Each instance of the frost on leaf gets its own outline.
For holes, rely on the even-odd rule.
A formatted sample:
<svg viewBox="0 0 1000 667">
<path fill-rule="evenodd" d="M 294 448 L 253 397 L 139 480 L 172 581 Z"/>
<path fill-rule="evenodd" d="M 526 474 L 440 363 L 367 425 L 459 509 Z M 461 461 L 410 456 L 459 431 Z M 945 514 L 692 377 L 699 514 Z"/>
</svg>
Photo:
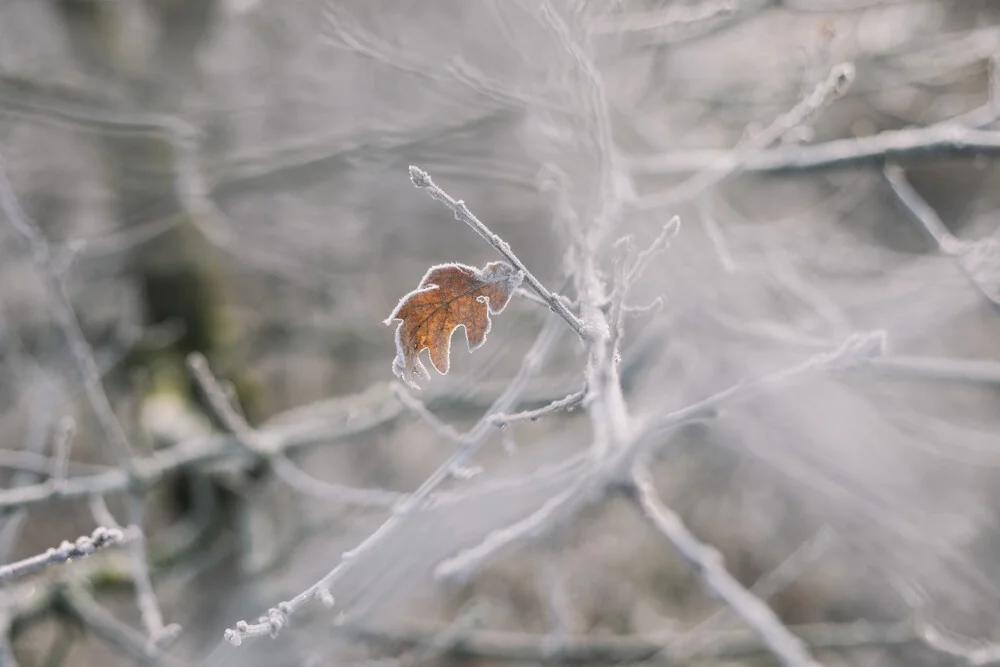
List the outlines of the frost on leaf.
<svg viewBox="0 0 1000 667">
<path fill-rule="evenodd" d="M 399 321 L 395 336 L 397 355 L 393 362 L 393 371 L 405 384 L 416 388 L 415 376 L 429 381 L 430 375 L 418 356 L 426 348 L 435 369 L 443 375 L 448 372 L 450 361 L 450 342 L 454 329 L 464 326 L 469 349 L 473 351 L 484 343 L 491 327 L 490 314 L 500 314 L 523 279 L 523 274 L 506 262 L 489 262 L 481 269 L 456 263 L 435 266 L 428 270 L 416 289 L 403 297 L 393 312 L 384 322 L 388 326 L 394 321 Z"/>
</svg>

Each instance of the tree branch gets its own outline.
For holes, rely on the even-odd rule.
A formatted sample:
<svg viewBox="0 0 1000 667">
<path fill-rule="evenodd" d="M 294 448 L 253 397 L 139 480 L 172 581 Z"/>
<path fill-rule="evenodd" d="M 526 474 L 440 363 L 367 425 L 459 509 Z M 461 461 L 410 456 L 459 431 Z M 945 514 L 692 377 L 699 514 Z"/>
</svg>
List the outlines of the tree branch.
<svg viewBox="0 0 1000 667">
<path fill-rule="evenodd" d="M 508 244 L 491 230 L 475 216 L 471 212 L 463 200 L 456 200 L 434 183 L 429 175 L 419 167 L 410 166 L 409 171 L 411 180 L 415 186 L 424 190 L 434 199 L 441 202 L 451 209 L 456 219 L 466 224 L 474 230 L 518 270 L 523 272 L 525 281 L 549 306 L 552 311 L 560 315 L 581 339 L 588 340 L 592 337 L 583 322 L 569 310 L 560 298 L 552 293 L 533 275 L 513 252 Z"/>
<path fill-rule="evenodd" d="M 984 280 L 978 271 L 980 267 L 966 261 L 966 257 L 976 259 L 975 252 L 977 248 L 989 250 L 995 240 L 989 238 L 972 243 L 964 242 L 953 235 L 935 211 L 906 179 L 903 169 L 897 165 L 889 163 L 885 165 L 883 172 L 895 194 L 910 213 L 915 217 L 934 240 L 942 254 L 952 257 L 960 270 L 984 298 L 991 303 L 994 308 L 1000 308 L 1000 284 L 991 284 L 991 279 Z M 1000 251 L 995 248 L 994 257 L 986 257 L 987 263 L 1000 264 Z M 996 266 L 987 268 L 991 277 L 1000 275 L 1000 267 Z"/>
<path fill-rule="evenodd" d="M 651 636 L 573 636 L 559 642 L 550 642 L 548 637 L 526 633 L 478 630 L 459 638 L 443 655 L 459 659 L 481 659 L 517 663 L 565 664 L 631 664 L 661 661 L 673 664 L 663 652 L 670 638 Z M 859 622 L 840 624 L 821 624 L 793 626 L 788 629 L 811 650 L 857 650 L 919 644 L 922 640 L 910 622 L 883 625 Z M 769 648 L 751 631 L 727 631 L 712 634 L 710 640 L 679 664 L 751 659 L 770 654 Z M 391 629 L 354 625 L 349 622 L 334 627 L 333 632 L 384 645 L 409 647 L 431 644 L 440 632 L 434 629 L 417 626 Z"/>
<path fill-rule="evenodd" d="M 729 605 L 758 635 L 765 646 L 787 667 L 818 667 L 819 663 L 811 656 L 805 642 L 794 635 L 768 606 L 733 577 L 725 567 L 720 553 L 715 549 L 703 543 L 686 527 L 681 518 L 659 499 L 647 470 L 638 465 L 633 472 L 634 498 L 643 515 L 677 550 L 699 573 L 705 586 Z"/>
<path fill-rule="evenodd" d="M 64 541 L 59 547 L 51 548 L 45 552 L 10 564 L 0 566 L 0 582 L 4 582 L 30 574 L 55 565 L 86 557 L 102 549 L 125 541 L 125 534 L 119 529 L 100 526 L 94 530 L 90 536 L 81 536 L 74 542 Z"/>
<path fill-rule="evenodd" d="M 352 550 L 344 554 L 338 564 L 319 580 L 297 595 L 269 609 L 258 623 L 251 624 L 244 620 L 224 632 L 224 640 L 234 646 L 240 646 L 244 639 L 265 636 L 276 636 L 286 624 L 290 616 L 315 598 L 330 608 L 335 602 L 331 590 L 339 581 L 348 575 L 364 558 L 381 545 L 384 540 L 402 527 L 406 521 L 430 500 L 438 487 L 464 465 L 488 440 L 494 429 L 488 415 L 510 409 L 527 383 L 539 370 L 543 361 L 558 339 L 558 319 L 550 316 L 532 347 L 525 356 L 519 371 L 506 390 L 472 429 L 463 436 L 455 452 L 412 493 L 403 499 L 384 523 Z"/>
<path fill-rule="evenodd" d="M 701 171 L 724 172 L 730 169 L 729 160 L 737 160 L 741 171 L 768 173 L 828 169 L 840 169 L 889 160 L 936 159 L 950 157 L 1000 156 L 1000 131 L 972 129 L 958 124 L 944 123 L 925 127 L 885 131 L 871 136 L 837 140 L 811 145 L 788 145 L 770 149 L 744 150 L 713 150 L 685 151 L 649 156 L 634 156 L 624 161 L 634 174 L 665 174 Z"/>
</svg>

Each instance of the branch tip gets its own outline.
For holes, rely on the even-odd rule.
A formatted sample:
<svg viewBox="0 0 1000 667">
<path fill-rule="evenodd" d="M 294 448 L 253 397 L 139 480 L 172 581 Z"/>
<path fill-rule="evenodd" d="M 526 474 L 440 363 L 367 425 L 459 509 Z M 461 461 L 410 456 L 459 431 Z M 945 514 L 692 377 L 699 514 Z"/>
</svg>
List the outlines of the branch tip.
<svg viewBox="0 0 1000 667">
<path fill-rule="evenodd" d="M 428 173 L 416 166 L 412 165 L 409 168 L 410 179 L 416 187 L 423 188 L 431 186 L 432 182 Z"/>
</svg>

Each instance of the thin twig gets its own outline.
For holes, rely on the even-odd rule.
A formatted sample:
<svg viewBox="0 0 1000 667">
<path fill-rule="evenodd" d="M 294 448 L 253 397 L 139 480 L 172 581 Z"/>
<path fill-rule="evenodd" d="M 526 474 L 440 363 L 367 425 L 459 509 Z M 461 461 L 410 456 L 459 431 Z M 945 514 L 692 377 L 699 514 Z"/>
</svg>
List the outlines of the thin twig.
<svg viewBox="0 0 1000 667">
<path fill-rule="evenodd" d="M 736 0 L 717 0 L 709 2 L 703 2 L 693 6 L 671 5 L 665 9 L 655 11 L 622 13 L 600 17 L 588 24 L 588 31 L 594 34 L 612 34 L 670 29 L 717 18 L 725 17 L 734 13 L 737 5 Z"/>
<path fill-rule="evenodd" d="M 941 253 L 954 258 L 959 269 L 982 296 L 994 306 L 1000 308 L 1000 292 L 994 293 L 999 288 L 984 284 L 980 277 L 974 274 L 963 260 L 963 255 L 974 245 L 962 241 L 953 235 L 935 211 L 908 181 L 902 168 L 891 163 L 884 166 L 884 175 L 899 200 L 920 223 L 936 243 Z M 995 260 L 1000 263 L 1000 255 Z"/>
<path fill-rule="evenodd" d="M 38 271 L 45 279 L 52 305 L 53 312 L 70 348 L 76 369 L 102 431 L 111 449 L 111 458 L 118 460 L 131 472 L 132 460 L 128 440 L 104 389 L 99 368 L 94 358 L 93 351 L 84 336 L 70 300 L 67 288 L 62 275 L 53 270 L 48 241 L 38 226 L 23 210 L 16 196 L 8 175 L 5 158 L 0 154 L 0 206 L 12 227 L 30 248 L 33 261 Z"/>
<path fill-rule="evenodd" d="M 178 637 L 182 630 L 181 626 L 177 624 L 165 625 L 159 603 L 154 591 L 145 535 L 141 527 L 144 523 L 145 508 L 141 495 L 134 492 L 128 495 L 127 503 L 130 525 L 126 527 L 121 526 L 110 511 L 103 496 L 95 495 L 90 498 L 90 510 L 96 521 L 124 534 L 130 546 L 129 559 L 131 566 L 131 577 L 134 587 L 136 603 L 140 613 L 140 618 L 147 633 L 147 651 L 155 652 L 171 643 Z"/>
<path fill-rule="evenodd" d="M 585 37 L 577 37 L 574 30 L 549 0 L 544 0 L 539 6 L 541 22 L 574 61 L 582 77 L 583 98 L 580 105 L 584 111 L 586 124 L 583 129 L 596 149 L 595 156 L 597 175 L 597 184 L 595 190 L 596 205 L 593 211 L 584 209 L 586 215 L 594 218 L 588 228 L 586 247 L 581 248 L 584 263 L 591 263 L 595 258 L 596 252 L 610 237 L 621 214 L 623 200 L 633 196 L 634 189 L 629 172 L 620 168 L 618 153 L 614 145 L 607 95 L 602 75 L 586 48 Z M 583 280 L 590 270 L 582 269 L 579 278 Z"/>
<path fill-rule="evenodd" d="M 19 452 L 11 452 L 15 456 L 19 454 L 25 456 L 39 455 L 44 451 L 53 411 L 58 410 L 63 398 L 52 383 L 43 380 L 32 388 L 33 399 L 31 403 L 28 423 L 22 448 Z M 3 518 L 0 530 L 0 560 L 5 561 L 11 559 L 18 537 L 29 518 L 26 509 L 2 513 Z M 21 487 L 42 481 L 53 470 L 51 466 L 40 475 L 21 470 L 12 475 L 8 481 L 9 488 Z M 3 323 L 0 319 L 0 336 L 4 336 Z"/>
<path fill-rule="evenodd" d="M 67 478 L 57 490 L 47 481 L 21 487 L 0 489 L 0 510 L 25 508 L 62 501 L 66 502 L 98 495 L 119 494 L 133 489 L 145 492 L 166 477 L 185 469 L 210 467 L 224 462 L 242 469 L 248 468 L 259 457 L 249 451 L 233 434 L 208 434 L 195 436 L 167 431 L 157 434 L 167 445 L 152 456 L 139 461 L 132 477 L 121 469 L 109 468 L 97 473 L 79 463 L 83 475 Z M 274 442 L 275 454 L 286 456 L 317 445 L 340 442 L 395 424 L 404 413 L 404 409 L 391 393 L 386 383 L 347 397 L 340 397 L 331 409 L 299 408 L 276 416 L 258 431 L 267 443 Z M 497 404 L 491 387 L 481 392 L 459 396 L 448 390 L 432 395 L 428 402 L 444 404 L 458 403 L 466 407 L 488 411 Z M 366 493 L 356 494 L 357 489 L 345 489 L 346 495 L 340 499 L 347 504 L 369 505 L 371 498 Z M 520 394 L 508 408 L 548 400 L 549 392 L 523 399 Z M 32 458 L 23 465 L 36 465 Z M 375 501 L 375 505 L 384 505 L 381 498 Z"/>
<path fill-rule="evenodd" d="M 686 527 L 681 518 L 659 499 L 648 472 L 643 466 L 637 466 L 633 473 L 636 501 L 645 517 L 697 570 L 707 588 L 722 599 L 753 629 L 768 648 L 786 667 L 816 667 L 820 664 L 810 654 L 805 642 L 793 634 L 770 608 L 732 576 L 724 566 L 721 554 L 715 549 L 703 543 Z"/>
<path fill-rule="evenodd" d="M 396 667 L 413 667 L 448 654 L 456 645 L 464 640 L 482 624 L 485 604 L 474 601 L 458 614 L 455 620 L 428 641 L 414 646 L 412 652 L 398 661 Z"/>
<path fill-rule="evenodd" d="M 523 421 L 535 421 L 550 414 L 563 411 L 571 411 L 582 403 L 586 395 L 586 387 L 536 409 L 528 410 L 515 413 L 503 413 L 491 415 L 489 419 L 492 423 L 501 428 L 513 423 Z"/>
<path fill-rule="evenodd" d="M 326 575 L 297 595 L 268 610 L 258 623 L 251 624 L 242 620 L 224 632 L 224 640 L 234 646 L 240 646 L 245 639 L 266 636 L 276 636 L 287 623 L 290 616 L 314 599 L 331 608 L 335 603 L 331 590 L 388 537 L 400 529 L 410 517 L 423 507 L 442 483 L 452 477 L 456 469 L 461 469 L 472 456 L 486 443 L 494 428 L 485 415 L 462 439 L 455 452 L 441 465 L 411 494 L 404 498 L 385 522 L 351 551 L 343 554 L 342 559 Z M 526 354 L 520 370 L 508 387 L 486 413 L 487 416 L 510 408 L 516 401 L 528 380 L 538 372 L 545 357 L 558 338 L 557 318 L 549 317 L 530 351 Z"/>
<path fill-rule="evenodd" d="M 136 477 L 133 452 L 123 427 L 114 410 L 104 387 L 100 371 L 91 347 L 84 337 L 70 299 L 63 274 L 54 269 L 47 239 L 37 225 L 21 208 L 9 179 L 4 158 L 0 154 L 0 205 L 14 228 L 31 249 L 32 257 L 37 269 L 46 280 L 55 316 L 68 342 L 75 366 L 104 437 L 112 448 L 111 455 L 124 467 L 131 492 L 129 497 L 133 528 L 138 534 L 129 541 L 137 580 L 138 603 L 152 642 L 156 643 L 176 635 L 180 626 L 173 625 L 165 627 L 149 578 L 142 524 L 142 496 L 131 483 Z M 63 492 L 67 482 L 60 481 L 54 490 L 58 493 Z"/>
<path fill-rule="evenodd" d="M 58 467 L 56 458 L 24 450 L 11 450 L 1 449 L 0 454 L 0 468 L 29 473 L 35 476 L 51 476 L 54 469 Z M 70 461 L 67 464 L 67 473 L 71 471 L 90 474 L 104 472 L 112 470 L 111 466 L 96 464 L 89 464 Z"/>
<path fill-rule="evenodd" d="M 852 63 L 842 63 L 833 67 L 826 78 L 815 87 L 812 92 L 787 112 L 778 117 L 767 126 L 748 138 L 735 148 L 720 155 L 717 161 L 708 166 L 665 193 L 649 195 L 636 200 L 633 205 L 638 210 L 649 210 L 675 205 L 695 197 L 707 189 L 720 183 L 728 177 L 745 169 L 747 150 L 766 148 L 806 122 L 846 92 L 856 76 Z M 632 172 L 637 171 L 633 165 Z"/>
<path fill-rule="evenodd" d="M 803 544 L 774 569 L 762 576 L 750 587 L 750 591 L 762 601 L 769 600 L 795 581 L 826 552 L 834 535 L 833 530 L 826 525 L 812 538 Z M 676 639 L 671 640 L 666 650 L 670 656 L 690 656 L 702 652 L 707 644 L 715 641 L 717 633 L 725 629 L 728 621 L 733 617 L 733 609 L 725 605 L 717 612 L 705 619 Z"/>
<path fill-rule="evenodd" d="M 418 418 L 426 423 L 447 441 L 456 442 L 461 442 L 463 436 L 453 427 L 443 421 L 431 412 L 423 402 L 416 398 L 401 385 L 393 381 L 390 385 L 393 394 L 405 408 Z"/>
<path fill-rule="evenodd" d="M 53 465 L 51 471 L 51 482 L 55 485 L 60 485 L 65 481 L 69 462 L 70 449 L 76 426 L 75 421 L 68 415 L 59 421 L 53 445 Z"/>
<path fill-rule="evenodd" d="M 651 415 L 643 424 L 637 424 L 634 437 L 624 452 L 617 457 L 616 469 L 612 474 L 620 478 L 624 475 L 630 476 L 635 463 L 640 457 L 651 454 L 665 443 L 664 433 L 700 419 L 705 419 L 724 407 L 748 401 L 766 394 L 784 389 L 819 373 L 867 367 L 871 361 L 883 355 L 886 347 L 886 338 L 884 330 L 851 335 L 836 349 L 811 356 L 802 362 L 752 380 L 738 383 L 684 407 L 664 414 Z"/>
<path fill-rule="evenodd" d="M 59 547 L 50 548 L 46 552 L 32 556 L 16 562 L 0 566 L 0 582 L 4 582 L 33 573 L 51 566 L 88 556 L 99 550 L 125 541 L 125 534 L 119 529 L 100 526 L 93 531 L 91 535 L 78 537 L 75 542 L 63 541 Z"/>
<path fill-rule="evenodd" d="M 197 352 L 188 356 L 188 363 L 198 384 L 216 415 L 248 453 L 265 460 L 277 476 L 295 490 L 311 496 L 336 499 L 342 503 L 372 507 L 391 507 L 404 498 L 403 494 L 393 493 L 377 489 L 362 489 L 321 481 L 302 471 L 285 455 L 282 441 L 267 431 L 253 428 L 231 402 L 225 390 L 211 371 L 204 356 Z"/>
<path fill-rule="evenodd" d="M 970 359 L 927 357 L 888 356 L 878 359 L 874 359 L 869 367 L 874 372 L 895 376 L 925 380 L 978 383 L 1000 385 L 1000 362 L 986 359 Z"/>
<path fill-rule="evenodd" d="M 884 131 L 874 135 L 849 139 L 842 139 L 810 145 L 786 145 L 770 149 L 761 149 L 714 150 L 683 151 L 653 156 L 634 156 L 627 159 L 626 164 L 635 174 L 663 174 L 707 171 L 726 172 L 731 169 L 730 161 L 738 161 L 740 171 L 755 172 L 780 172 L 846 168 L 889 160 L 937 159 L 947 157 L 995 157 L 1000 155 L 1000 131 L 974 129 L 955 123 L 942 123 L 926 127 Z"/>
<path fill-rule="evenodd" d="M 441 202 L 451 209 L 456 219 L 468 225 L 484 239 L 519 271 L 523 272 L 525 282 L 548 304 L 550 308 L 564 319 L 580 338 L 587 340 L 591 337 L 584 323 L 568 309 L 560 298 L 552 293 L 529 271 L 504 240 L 494 233 L 471 212 L 463 200 L 456 200 L 435 184 L 427 173 L 418 167 L 410 165 L 409 170 L 411 180 L 416 187 L 423 189 L 434 199 Z"/>
<path fill-rule="evenodd" d="M 926 645 L 944 654 L 963 661 L 970 666 L 981 667 L 1000 665 L 1000 643 L 979 643 L 964 637 L 950 636 L 927 623 L 917 623 L 916 631 Z"/>
<path fill-rule="evenodd" d="M 575 664 L 636 664 L 661 658 L 665 639 L 654 636 L 571 636 L 557 643 L 549 642 L 545 636 L 535 634 L 486 630 L 477 630 L 460 639 L 443 655 L 456 659 L 482 659 L 510 663 Z M 793 626 L 788 628 L 812 650 L 848 651 L 911 645 L 922 643 L 912 623 L 878 624 L 858 622 L 839 624 L 816 624 Z M 689 657 L 692 662 L 736 661 L 762 657 L 770 652 L 755 633 L 746 631 L 727 631 L 713 634 L 711 640 Z M 417 646 L 432 642 L 440 630 L 418 626 L 399 628 L 356 626 L 347 623 L 334 629 L 337 634 L 349 634 L 361 640 L 394 646 Z"/>
<path fill-rule="evenodd" d="M 71 617 L 79 622 L 97 637 L 116 649 L 144 665 L 167 665 L 171 667 L 178 667 L 183 663 L 169 658 L 158 651 L 139 633 L 131 627 L 120 621 L 97 603 L 92 596 L 80 587 L 65 587 L 58 592 L 56 601 Z"/>
<path fill-rule="evenodd" d="M 256 430 L 249 425 L 243 415 L 235 408 L 226 392 L 212 373 L 207 361 L 201 353 L 192 353 L 188 358 L 188 364 L 200 388 L 207 398 L 212 409 L 225 426 L 250 453 L 265 458 L 273 456 L 280 447 L 278 442 L 263 432 Z"/>
<path fill-rule="evenodd" d="M 440 563 L 435 570 L 435 576 L 442 580 L 465 580 L 491 560 L 514 545 L 539 539 L 586 507 L 602 499 L 612 490 L 631 484 L 632 470 L 638 458 L 652 454 L 668 440 L 662 436 L 665 432 L 712 417 L 719 409 L 785 388 L 816 373 L 864 366 L 868 360 L 882 353 L 885 343 L 884 332 L 852 335 L 839 347 L 831 351 L 812 356 L 800 363 L 758 378 L 731 386 L 706 398 L 665 414 L 652 415 L 631 424 L 629 439 L 605 457 L 592 458 L 590 466 L 579 474 L 568 488 L 553 497 L 528 517 L 492 532 L 477 545 L 465 549 Z"/>
<path fill-rule="evenodd" d="M 950 232 L 934 210 L 916 191 L 906 178 L 904 171 L 898 164 L 888 163 L 884 167 L 883 172 L 888 182 L 899 199 L 920 223 L 935 242 L 941 252 L 947 255 L 952 255 L 956 253 L 961 242 Z"/>
<path fill-rule="evenodd" d="M 11 640 L 11 626 L 13 620 L 7 610 L 0 610 L 0 667 L 18 667 Z"/>
<path fill-rule="evenodd" d="M 515 545 L 536 541 L 549 534 L 555 526 L 562 525 L 589 503 L 599 500 L 599 496 L 590 496 L 584 492 L 592 486 L 593 476 L 590 470 L 585 472 L 567 488 L 549 499 L 538 509 L 525 518 L 491 532 L 477 545 L 462 550 L 455 555 L 440 562 L 434 569 L 434 578 L 441 582 L 464 583 L 480 570 L 485 563 Z"/>
<path fill-rule="evenodd" d="M 174 641 L 182 631 L 181 625 L 175 623 L 165 624 L 162 612 L 153 586 L 145 536 L 143 528 L 146 512 L 141 495 L 133 493 L 128 496 L 127 509 L 131 525 L 128 529 L 132 534 L 130 546 L 130 558 L 133 574 L 136 601 L 141 621 L 147 633 L 147 647 L 152 651 L 164 648 Z"/>
</svg>

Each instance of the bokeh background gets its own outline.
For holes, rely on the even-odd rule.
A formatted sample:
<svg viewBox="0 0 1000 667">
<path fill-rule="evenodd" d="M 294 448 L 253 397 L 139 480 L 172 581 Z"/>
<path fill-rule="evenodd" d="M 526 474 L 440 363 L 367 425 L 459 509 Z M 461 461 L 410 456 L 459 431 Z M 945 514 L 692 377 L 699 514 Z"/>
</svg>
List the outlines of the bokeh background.
<svg viewBox="0 0 1000 667">
<path fill-rule="evenodd" d="M 0 152 L 19 204 L 41 230 L 137 459 L 149 458 L 222 428 L 184 366 L 189 353 L 203 353 L 255 427 L 319 424 L 289 455 L 304 478 L 281 476 L 233 448 L 226 460 L 174 470 L 143 494 L 149 565 L 165 621 L 185 628 L 165 653 L 180 664 L 317 665 L 380 662 L 545 662 L 547 641 L 611 642 L 590 663 L 639 662 L 635 648 L 694 637 L 716 649 L 743 627 L 701 588 L 697 575 L 619 498 L 591 507 L 544 538 L 508 551 L 467 581 L 445 587 L 431 577 L 437 563 L 534 511 L 571 482 L 572 471 L 538 474 L 587 450 L 591 432 L 583 409 L 496 429 L 476 461 L 480 475 L 448 484 L 462 499 L 421 512 L 344 580 L 333 611 L 311 608 L 278 636 L 220 648 L 223 631 L 306 588 L 386 518 L 394 494 L 413 491 L 455 446 L 400 405 L 391 392 L 394 330 L 382 321 L 432 264 L 455 261 L 479 266 L 498 257 L 484 241 L 409 182 L 407 167 L 417 164 L 503 237 L 543 284 L 572 298 L 573 238 L 596 223 L 609 178 L 619 205 L 609 242 L 594 250 L 609 282 L 628 247 L 645 248 L 675 214 L 681 231 L 635 286 L 622 349 L 621 376 L 632 415 L 662 413 L 833 348 L 856 331 L 885 330 L 890 363 L 816 376 L 666 436 L 654 469 L 659 490 L 699 537 L 720 549 L 737 579 L 760 589 L 787 625 L 866 638 L 815 653 L 827 665 L 962 665 L 1000 639 L 1000 249 L 1000 126 L 1000 4 L 990 0 L 432 0 L 0 0 Z M 125 465 L 98 428 L 38 259 L 5 215 L 0 233 L 0 491 L 46 482 L 61 421 L 74 418 L 70 477 Z M 0 588 L 9 659 L 23 665 L 133 664 L 153 658 L 127 654 L 113 629 L 142 631 L 123 548 Z M 477 422 L 515 374 L 547 320 L 545 307 L 517 296 L 495 320 L 488 344 L 470 355 L 457 333 L 450 371 L 413 394 L 459 431 Z M 55 498 L 2 516 L 0 561 L 20 559 L 94 529 L 92 502 Z M 859 141 L 905 128 L 925 128 L 893 163 L 965 256 L 941 246 L 891 185 L 880 156 L 798 168 L 796 159 L 833 140 L 849 155 Z M 521 408 L 542 405 L 582 387 L 585 352 L 568 328 L 556 326 L 524 387 Z M 113 618 L 103 633 L 64 594 L 78 588 Z M 750 649 L 745 656 L 689 658 L 689 662 L 768 664 L 769 655 Z M 844 89 L 808 102 L 833 72 L 851 72 Z M 129 520 L 126 498 L 112 493 L 107 508 L 123 524 Z M 414 652 L 412 639 L 450 637 L 458 631 L 468 644 L 444 641 Z M 955 140 L 920 151 L 944 123 Z M 536 651 L 527 658 L 501 650 L 515 640 Z M 347 498 L 342 486 L 370 491 Z"/>
</svg>

